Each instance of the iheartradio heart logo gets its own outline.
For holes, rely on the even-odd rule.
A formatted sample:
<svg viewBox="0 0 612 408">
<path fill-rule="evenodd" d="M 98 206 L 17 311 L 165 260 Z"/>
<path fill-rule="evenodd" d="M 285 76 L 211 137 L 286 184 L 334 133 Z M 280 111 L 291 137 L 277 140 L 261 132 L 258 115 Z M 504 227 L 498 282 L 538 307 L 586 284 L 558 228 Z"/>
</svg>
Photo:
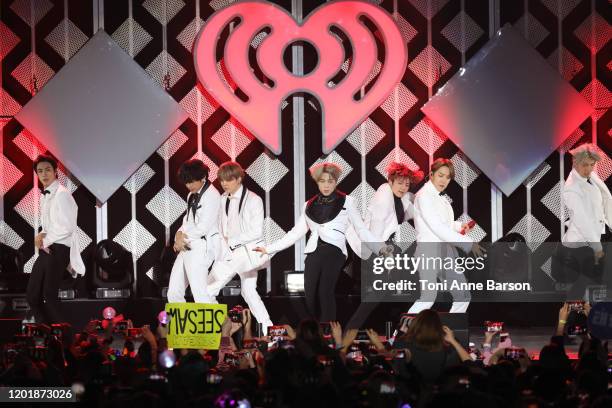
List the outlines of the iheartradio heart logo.
<svg viewBox="0 0 612 408">
<path fill-rule="evenodd" d="M 235 118 L 276 155 L 281 153 L 281 103 L 291 95 L 300 92 L 312 94 L 318 101 L 322 109 L 322 151 L 328 154 L 382 103 L 402 77 L 407 61 L 406 45 L 395 22 L 386 11 L 370 3 L 359 1 L 339 1 L 322 5 L 313 12 L 299 26 L 287 11 L 273 4 L 262 2 L 242 2 L 231 5 L 213 14 L 199 33 L 194 45 L 195 70 L 200 81 L 208 92 Z M 284 65 L 283 56 L 288 46 L 298 41 L 312 45 L 317 53 L 317 65 L 311 72 L 301 76 L 295 75 Z M 382 58 L 380 71 L 363 96 L 359 97 L 377 67 L 378 55 Z M 342 66 L 348 58 L 345 43 L 349 43 L 352 53 L 348 69 L 343 73 Z M 261 41 L 254 58 L 249 58 L 251 42 Z M 222 54 L 223 64 L 219 64 L 218 54 Z M 376 39 L 381 43 L 383 49 L 379 49 Z"/>
</svg>

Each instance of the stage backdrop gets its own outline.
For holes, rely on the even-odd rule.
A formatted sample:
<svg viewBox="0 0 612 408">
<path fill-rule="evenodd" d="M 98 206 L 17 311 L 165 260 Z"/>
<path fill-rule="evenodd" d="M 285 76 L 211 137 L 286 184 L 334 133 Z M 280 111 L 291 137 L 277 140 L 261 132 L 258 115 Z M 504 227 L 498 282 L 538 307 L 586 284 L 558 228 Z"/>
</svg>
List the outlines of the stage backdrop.
<svg viewBox="0 0 612 408">
<path fill-rule="evenodd" d="M 402 81 L 383 104 L 325 159 L 341 163 L 345 171 L 338 187 L 356 198 L 362 209 L 378 186 L 385 181 L 383 171 L 389 161 L 396 159 L 425 170 L 436 157 L 453 158 L 459 178 L 448 187 L 455 213 L 477 221 L 474 237 L 491 242 L 512 230 L 526 235 L 536 253 L 540 242 L 560 240 L 562 230 L 559 186 L 569 172 L 571 164 L 567 151 L 580 142 L 595 142 L 606 154 L 598 172 L 610 187 L 612 170 L 611 103 L 611 10 L 607 0 L 386 0 L 374 1 L 393 15 L 407 44 L 409 59 Z M 91 249 L 99 239 L 114 239 L 133 253 L 140 286 L 145 287 L 160 253 L 180 224 L 186 190 L 174 177 L 179 165 L 188 158 L 201 157 L 211 168 L 211 178 L 219 189 L 216 173 L 218 164 L 231 159 L 239 160 L 249 175 L 246 186 L 265 198 L 267 240 L 274 240 L 291 228 L 304 200 L 314 194 L 317 186 L 307 178 L 306 169 L 321 159 L 321 109 L 309 98 L 298 95 L 288 98 L 282 111 L 283 129 L 281 156 L 273 156 L 197 86 L 191 50 L 196 33 L 213 12 L 233 2 L 229 0 L 4 0 L 0 2 L 0 116 L 0 241 L 23 252 L 28 273 L 35 259 L 33 239 L 37 225 L 38 192 L 32 168 L 33 158 L 46 151 L 44 135 L 32 136 L 12 117 L 44 86 L 97 30 L 103 29 L 189 113 L 189 118 L 103 206 L 97 208 L 94 196 L 62 167 L 59 178 L 72 192 L 78 204 L 82 250 Z M 509 197 L 503 196 L 491 183 L 420 110 L 423 104 L 506 23 L 512 24 L 547 61 L 594 106 L 594 113 Z M 276 256 L 261 285 L 268 291 L 276 291 L 285 270 L 299 269 L 303 262 L 300 245 Z M 276 2 L 297 17 L 306 16 L 324 1 L 283 1 Z M 308 48 L 286 55 L 287 66 L 314 66 L 314 56 Z M 402 233 L 404 240 L 414 240 L 414 229 L 406 223 Z M 251 43 L 253 55 L 261 38 Z M 542 258 L 542 269 L 547 270 L 547 260 Z"/>
</svg>

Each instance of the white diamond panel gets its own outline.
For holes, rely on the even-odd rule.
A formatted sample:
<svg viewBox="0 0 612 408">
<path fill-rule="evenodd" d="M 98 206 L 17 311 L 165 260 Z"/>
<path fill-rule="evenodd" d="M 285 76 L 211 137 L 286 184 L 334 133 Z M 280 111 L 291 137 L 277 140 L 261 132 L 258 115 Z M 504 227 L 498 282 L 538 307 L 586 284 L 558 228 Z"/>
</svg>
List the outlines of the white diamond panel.
<svg viewBox="0 0 612 408">
<path fill-rule="evenodd" d="M 362 155 L 367 155 L 385 135 L 384 131 L 373 121 L 369 118 L 360 125 L 347 137 L 347 141 Z"/>
<path fill-rule="evenodd" d="M 145 163 L 125 182 L 123 186 L 132 194 L 136 194 L 154 175 L 156 173 Z"/>
<path fill-rule="evenodd" d="M 170 187 L 166 185 L 147 203 L 146 207 L 165 227 L 169 228 L 187 209 L 187 203 Z"/>
<path fill-rule="evenodd" d="M 3 220 L 0 220 L 0 243 L 4 244 L 14 249 L 18 250 L 22 246 L 25 241 Z"/>
<path fill-rule="evenodd" d="M 121 245 L 126 249 L 131 252 L 135 259 L 139 259 L 155 242 L 155 238 L 137 221 L 133 219 L 121 230 L 113 240 Z"/>
<path fill-rule="evenodd" d="M 527 240 L 527 245 L 531 251 L 536 251 L 539 246 L 550 236 L 550 232 L 531 214 L 527 214 L 508 232 L 510 233 L 515 232 L 520 234 Z"/>
<path fill-rule="evenodd" d="M 272 190 L 277 183 L 290 171 L 279 159 L 271 158 L 267 153 L 262 153 L 246 170 L 246 172 L 263 190 L 268 192 Z"/>
<path fill-rule="evenodd" d="M 0 196 L 4 196 L 19 180 L 24 174 L 8 159 L 4 155 L 0 153 Z"/>
</svg>

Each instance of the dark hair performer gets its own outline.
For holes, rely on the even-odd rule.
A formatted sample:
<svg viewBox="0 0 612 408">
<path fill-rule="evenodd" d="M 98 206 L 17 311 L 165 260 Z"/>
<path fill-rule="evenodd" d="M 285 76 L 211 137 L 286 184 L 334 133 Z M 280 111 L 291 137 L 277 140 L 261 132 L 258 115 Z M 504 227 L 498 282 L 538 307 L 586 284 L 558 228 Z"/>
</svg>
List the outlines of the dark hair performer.
<svg viewBox="0 0 612 408">
<path fill-rule="evenodd" d="M 70 192 L 57 181 L 57 163 L 54 158 L 42 155 L 37 157 L 33 167 L 43 188 L 40 199 L 41 231 L 35 236 L 35 246 L 39 251 L 39 255 L 34 264 L 27 286 L 27 300 L 37 322 L 50 324 L 63 321 L 59 309 L 58 292 L 64 271 L 68 268 L 73 276 L 85 274 L 85 268 L 80 253 L 78 245 L 77 219 L 78 207 Z"/>
<path fill-rule="evenodd" d="M 218 216 L 220 204 L 220 194 L 208 179 L 209 168 L 200 160 L 192 159 L 182 164 L 178 173 L 179 178 L 186 186 L 189 191 L 187 199 L 188 207 L 183 219 L 183 223 L 175 235 L 174 249 L 178 254 L 171 272 L 168 291 L 168 303 L 186 302 L 184 296 L 187 285 L 190 285 L 195 303 L 213 303 L 207 291 L 207 279 L 208 271 L 214 261 L 219 256 L 220 246 L 220 236 L 218 230 Z"/>
<path fill-rule="evenodd" d="M 417 247 L 415 251 L 415 256 L 422 256 L 426 258 L 441 259 L 448 257 L 454 258 L 458 257 L 457 247 L 463 249 L 466 253 L 471 251 L 477 256 L 484 255 L 483 249 L 467 235 L 471 228 L 468 223 L 462 223 L 455 220 L 453 209 L 444 193 L 455 174 L 453 163 L 449 159 L 439 158 L 432 163 L 428 182 L 417 192 L 415 199 L 415 228 L 417 232 Z M 450 282 L 456 281 L 460 283 L 466 282 L 465 276 L 450 269 L 436 267 L 435 262 L 433 267 L 428 266 L 419 268 L 419 279 L 434 284 L 439 280 Z M 421 296 L 407 312 L 415 314 L 432 307 L 437 296 L 437 289 L 421 290 Z M 469 291 L 450 289 L 453 300 L 450 313 L 465 313 L 469 305 L 471 298 Z"/>
</svg>

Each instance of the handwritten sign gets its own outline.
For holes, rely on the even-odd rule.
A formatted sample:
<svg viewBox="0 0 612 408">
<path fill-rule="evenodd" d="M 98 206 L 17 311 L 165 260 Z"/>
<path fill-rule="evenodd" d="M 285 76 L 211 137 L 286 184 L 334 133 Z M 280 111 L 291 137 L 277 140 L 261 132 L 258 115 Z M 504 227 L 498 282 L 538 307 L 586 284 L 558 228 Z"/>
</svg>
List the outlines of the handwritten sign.
<svg viewBox="0 0 612 408">
<path fill-rule="evenodd" d="M 169 347 L 174 348 L 201 349 L 206 349 L 210 350 L 219 349 L 221 334 L 221 326 L 227 315 L 227 305 L 223 304 L 181 303 L 167 303 L 165 309 L 169 318 L 167 339 Z"/>
</svg>

